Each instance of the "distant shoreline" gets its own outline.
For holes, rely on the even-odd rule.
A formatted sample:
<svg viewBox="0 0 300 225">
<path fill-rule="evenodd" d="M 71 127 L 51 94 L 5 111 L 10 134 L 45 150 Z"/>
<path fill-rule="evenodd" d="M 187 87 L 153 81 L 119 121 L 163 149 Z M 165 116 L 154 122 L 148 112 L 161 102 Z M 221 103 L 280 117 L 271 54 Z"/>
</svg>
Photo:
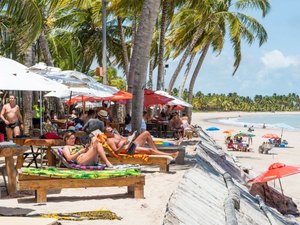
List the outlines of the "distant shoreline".
<svg viewBox="0 0 300 225">
<path fill-rule="evenodd" d="M 232 112 L 194 112 L 192 116 L 192 124 L 196 124 L 200 125 L 201 121 L 208 123 L 221 125 L 228 126 L 232 126 L 236 127 L 239 129 L 247 128 L 244 125 L 246 124 L 248 128 L 250 124 L 246 122 L 245 123 L 237 122 L 232 121 L 231 119 L 243 117 L 248 116 L 246 117 L 258 116 L 279 115 L 300 115 L 300 111 L 294 112 L 246 112 L 234 111 Z M 277 127 L 272 124 L 266 127 L 267 130 L 281 130 L 281 128 Z M 285 128 L 283 129 L 287 129 L 292 132 L 299 132 L 300 130 L 297 126 L 293 128 Z M 257 123 L 253 125 L 256 128 L 262 129 L 262 124 L 264 123 Z M 229 119 L 228 123 L 226 123 L 219 120 L 227 120 L 225 119 Z"/>
</svg>

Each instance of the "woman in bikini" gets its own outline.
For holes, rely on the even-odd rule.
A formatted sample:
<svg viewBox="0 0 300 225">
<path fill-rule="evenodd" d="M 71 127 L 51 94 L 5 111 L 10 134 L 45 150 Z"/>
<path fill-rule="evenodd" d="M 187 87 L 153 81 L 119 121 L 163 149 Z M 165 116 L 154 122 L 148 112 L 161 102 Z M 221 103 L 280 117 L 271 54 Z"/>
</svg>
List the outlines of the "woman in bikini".
<svg viewBox="0 0 300 225">
<path fill-rule="evenodd" d="M 74 161 L 78 164 L 83 165 L 93 165 L 98 163 L 99 161 L 99 155 L 101 158 L 108 167 L 112 167 L 112 165 L 106 157 L 105 153 L 102 146 L 99 142 L 96 137 L 93 137 L 91 141 L 91 145 L 90 146 L 86 145 L 85 147 L 79 145 L 75 145 L 75 140 L 76 138 L 73 132 L 67 132 L 64 136 L 64 140 L 66 144 L 64 147 L 63 152 L 64 156 L 67 160 L 68 161 Z"/>
</svg>

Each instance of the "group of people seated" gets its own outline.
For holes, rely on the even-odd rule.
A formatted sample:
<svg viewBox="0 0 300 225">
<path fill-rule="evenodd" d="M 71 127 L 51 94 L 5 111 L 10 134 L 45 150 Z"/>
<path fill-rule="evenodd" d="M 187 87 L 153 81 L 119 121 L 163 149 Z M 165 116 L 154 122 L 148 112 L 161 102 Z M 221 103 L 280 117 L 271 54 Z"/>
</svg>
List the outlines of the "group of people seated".
<svg viewBox="0 0 300 225">
<path fill-rule="evenodd" d="M 245 141 L 244 141 L 242 137 L 236 137 L 235 141 L 231 138 L 230 137 L 227 143 L 227 149 L 240 151 L 247 152 L 245 151 L 250 151 L 249 144 Z"/>
<path fill-rule="evenodd" d="M 183 139 L 181 138 L 187 137 L 187 139 L 191 139 L 194 128 L 191 124 L 190 126 L 189 120 L 185 113 L 184 112 L 180 118 L 178 111 L 174 110 L 175 106 L 170 106 L 168 105 L 163 108 L 160 112 L 158 110 L 158 115 L 154 116 L 153 117 L 148 115 L 147 111 L 143 111 L 143 117 L 141 129 L 146 131 L 147 127 L 147 122 L 163 124 L 164 125 L 163 129 L 166 133 L 167 129 L 173 132 L 173 138 L 176 140 Z"/>
<path fill-rule="evenodd" d="M 75 144 L 76 137 L 74 132 L 69 131 L 65 133 L 63 138 L 66 144 L 63 149 L 64 156 L 68 161 L 72 161 L 78 164 L 83 165 L 93 165 L 98 163 L 100 159 L 105 163 L 107 167 L 112 167 L 112 165 L 106 156 L 103 146 L 95 136 L 91 138 L 90 144 L 86 144 L 85 146 Z M 148 131 L 145 131 L 135 137 L 133 142 L 135 147 L 134 152 L 136 154 L 159 155 L 165 155 L 170 156 L 174 159 L 178 156 L 179 152 L 172 153 L 168 153 L 164 152 L 158 150 L 154 143 L 153 139 Z M 130 147 L 131 147 L 130 143 L 129 138 L 123 136 L 114 131 L 114 129 L 108 126 L 103 129 L 104 134 L 107 138 L 106 142 L 110 147 L 116 154 L 121 153 L 127 154 Z M 149 147 L 145 147 L 146 142 Z"/>
</svg>

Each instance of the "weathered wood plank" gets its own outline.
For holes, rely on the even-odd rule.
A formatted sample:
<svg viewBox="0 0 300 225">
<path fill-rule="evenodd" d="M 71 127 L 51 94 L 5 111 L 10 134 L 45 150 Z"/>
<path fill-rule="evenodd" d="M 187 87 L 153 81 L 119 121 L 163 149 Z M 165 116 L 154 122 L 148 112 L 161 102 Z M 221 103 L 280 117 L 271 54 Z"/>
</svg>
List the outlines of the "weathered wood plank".
<svg viewBox="0 0 300 225">
<path fill-rule="evenodd" d="M 144 161 L 143 159 L 129 158 L 125 158 L 127 159 L 120 158 L 108 157 L 109 161 L 114 164 L 133 164 L 148 165 L 159 166 L 160 170 L 160 172 L 165 172 L 163 173 L 169 172 L 169 168 L 168 165 L 169 163 L 167 158 L 159 157 L 152 158 L 150 157 L 148 161 Z"/>
<path fill-rule="evenodd" d="M 39 176 L 35 176 L 23 174 L 19 174 L 18 187 L 19 190 L 36 190 L 36 198 L 37 202 L 47 202 L 47 190 L 50 189 L 75 188 L 98 187 L 115 187 L 128 186 L 128 193 L 133 194 L 134 198 L 144 198 L 144 194 L 145 176 L 141 175 L 142 176 L 135 176 L 121 177 L 102 179 L 66 179 L 45 177 Z"/>
</svg>

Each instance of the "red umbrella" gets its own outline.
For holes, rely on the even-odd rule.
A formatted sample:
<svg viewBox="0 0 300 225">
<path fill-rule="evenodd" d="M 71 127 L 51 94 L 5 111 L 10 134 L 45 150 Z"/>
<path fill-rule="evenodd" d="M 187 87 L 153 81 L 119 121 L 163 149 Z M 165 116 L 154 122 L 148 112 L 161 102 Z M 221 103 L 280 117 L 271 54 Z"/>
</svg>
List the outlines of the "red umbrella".
<svg viewBox="0 0 300 225">
<path fill-rule="evenodd" d="M 281 183 L 280 178 L 298 173 L 300 173 L 300 167 L 292 166 L 288 166 L 282 163 L 274 163 L 269 166 L 268 170 L 263 173 L 257 177 L 248 181 L 248 182 L 257 183 L 261 183 L 266 182 L 272 180 L 279 179 L 280 186 L 283 197 L 284 200 L 284 198 L 283 191 Z"/>
<path fill-rule="evenodd" d="M 103 100 L 103 98 L 101 97 L 91 96 L 79 95 L 74 97 L 73 97 L 65 102 L 67 103 L 65 104 L 71 105 L 69 104 L 74 104 L 78 102 L 87 102 L 85 101 L 94 102 L 98 102 Z"/>
<path fill-rule="evenodd" d="M 267 134 L 266 134 L 262 136 L 263 138 L 276 139 L 280 138 L 277 134 L 269 133 Z"/>
<path fill-rule="evenodd" d="M 151 90 L 147 89 L 145 89 L 144 92 L 144 106 L 147 107 L 154 105 L 161 104 L 163 105 L 169 102 L 170 101 L 175 100 L 173 99 L 163 95 L 158 94 Z"/>
<path fill-rule="evenodd" d="M 254 183 L 265 182 L 279 178 L 280 178 L 298 173 L 300 173 L 300 167 L 292 166 L 288 166 L 282 163 L 274 163 L 270 165 L 267 171 L 262 174 L 254 179 L 248 181 Z"/>
<path fill-rule="evenodd" d="M 175 110 L 179 111 L 184 110 L 185 107 L 180 105 L 178 105 L 174 107 L 173 110 Z"/>
<path fill-rule="evenodd" d="M 118 101 L 120 101 L 128 100 L 132 99 L 132 94 L 128 92 L 124 91 L 119 91 L 116 93 L 112 95 L 114 96 L 102 98 L 105 100 Z"/>
</svg>

